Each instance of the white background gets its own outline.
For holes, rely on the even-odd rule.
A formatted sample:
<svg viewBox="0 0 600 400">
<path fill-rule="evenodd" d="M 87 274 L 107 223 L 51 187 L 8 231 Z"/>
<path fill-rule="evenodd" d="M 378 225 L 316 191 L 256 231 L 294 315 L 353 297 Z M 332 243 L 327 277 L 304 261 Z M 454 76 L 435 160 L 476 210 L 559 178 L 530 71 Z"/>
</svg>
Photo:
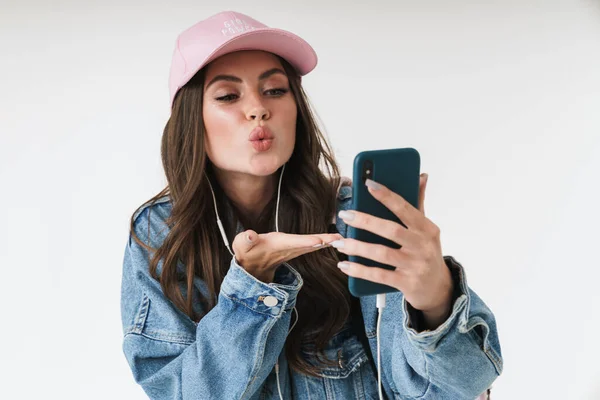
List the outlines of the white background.
<svg viewBox="0 0 600 400">
<path fill-rule="evenodd" d="M 430 174 L 426 202 L 427 215 L 441 227 L 444 254 L 453 254 L 467 269 L 469 282 L 496 313 L 505 361 L 505 371 L 495 384 L 493 399 L 600 399 L 598 224 L 600 220 L 600 5 L 598 1 L 372 1 L 369 6 L 342 1 L 249 2 L 153 1 L 2 1 L 0 13 L 0 243 L 2 256 L 0 397 L 6 399 L 144 399 L 143 391 L 135 384 L 122 352 L 119 301 L 122 260 L 131 212 L 165 185 L 160 162 L 160 139 L 168 114 L 168 69 L 177 33 L 220 10 L 234 9 L 270 25 L 302 35 L 319 53 L 319 65 L 303 82 L 333 144 L 345 175 L 350 176 L 353 157 L 360 150 L 384 147 L 416 147 L 422 155 L 422 171 Z"/>
</svg>

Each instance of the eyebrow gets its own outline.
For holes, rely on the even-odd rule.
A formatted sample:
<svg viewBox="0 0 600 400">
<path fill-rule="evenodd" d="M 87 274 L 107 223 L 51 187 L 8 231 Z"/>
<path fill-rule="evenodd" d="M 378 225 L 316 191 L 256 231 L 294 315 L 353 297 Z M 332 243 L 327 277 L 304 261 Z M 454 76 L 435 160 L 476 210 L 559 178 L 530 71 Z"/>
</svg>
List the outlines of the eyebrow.
<svg viewBox="0 0 600 400">
<path fill-rule="evenodd" d="M 231 75 L 217 75 L 207 84 L 205 90 L 209 88 L 212 84 L 218 81 L 226 81 L 238 83 L 242 83 L 242 80 L 238 77 Z M 259 80 L 264 80 L 275 74 L 281 74 L 287 76 L 283 70 L 279 68 L 273 68 L 264 72 L 259 76 Z"/>
</svg>

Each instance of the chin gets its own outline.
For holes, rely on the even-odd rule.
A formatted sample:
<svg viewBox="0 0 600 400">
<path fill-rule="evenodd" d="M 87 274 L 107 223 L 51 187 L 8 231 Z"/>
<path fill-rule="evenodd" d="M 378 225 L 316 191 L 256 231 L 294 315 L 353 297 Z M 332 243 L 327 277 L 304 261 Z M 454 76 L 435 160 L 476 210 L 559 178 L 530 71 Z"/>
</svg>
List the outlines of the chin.
<svg viewBox="0 0 600 400">
<path fill-rule="evenodd" d="M 279 161 L 269 161 L 267 162 L 262 160 L 257 162 L 253 162 L 249 169 L 250 174 L 257 176 L 269 176 L 275 173 L 284 163 Z"/>
<path fill-rule="evenodd" d="M 291 155 L 291 154 L 286 157 L 282 154 L 272 153 L 274 154 L 265 154 L 256 156 L 251 159 L 249 167 L 249 171 L 252 175 L 259 176 L 269 176 L 277 172 L 278 169 L 285 164 Z"/>
</svg>

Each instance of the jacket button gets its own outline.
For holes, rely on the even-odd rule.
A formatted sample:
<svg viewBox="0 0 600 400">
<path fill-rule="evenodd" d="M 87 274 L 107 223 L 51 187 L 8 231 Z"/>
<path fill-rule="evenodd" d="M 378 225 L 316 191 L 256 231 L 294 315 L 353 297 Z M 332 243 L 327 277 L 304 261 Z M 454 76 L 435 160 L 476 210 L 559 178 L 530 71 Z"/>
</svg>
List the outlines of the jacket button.
<svg viewBox="0 0 600 400">
<path fill-rule="evenodd" d="M 276 297 L 272 296 L 268 296 L 263 299 L 263 303 L 267 306 L 269 307 L 273 307 L 277 305 L 278 304 L 278 300 Z"/>
</svg>

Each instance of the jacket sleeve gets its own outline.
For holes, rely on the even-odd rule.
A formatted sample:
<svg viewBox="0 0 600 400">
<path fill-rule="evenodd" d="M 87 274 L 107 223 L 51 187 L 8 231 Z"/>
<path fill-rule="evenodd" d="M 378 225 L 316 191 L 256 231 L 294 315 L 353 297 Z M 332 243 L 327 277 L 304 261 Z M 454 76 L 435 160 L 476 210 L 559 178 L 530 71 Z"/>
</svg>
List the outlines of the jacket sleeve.
<svg viewBox="0 0 600 400">
<path fill-rule="evenodd" d="M 452 272 L 458 293 L 450 317 L 434 331 L 419 331 L 415 329 L 416 321 L 414 310 L 402 296 L 402 305 L 404 317 L 403 323 L 396 328 L 392 359 L 399 357 L 409 362 L 409 366 L 393 369 L 394 387 L 401 388 L 418 380 L 422 381 L 424 390 L 420 398 L 427 399 L 474 399 L 486 391 L 502 372 L 503 363 L 495 318 L 491 311 L 473 290 L 468 287 L 463 267 L 452 257 L 446 255 L 445 260 Z"/>
<path fill-rule="evenodd" d="M 179 310 L 164 295 L 159 284 L 148 272 L 148 252 L 134 241 L 130 235 L 124 256 L 121 299 L 121 311 L 124 335 L 123 350 L 134 377 L 151 399 L 247 399 L 258 391 L 271 371 L 284 345 L 296 296 L 303 283 L 300 275 L 287 264 L 279 269 L 285 269 L 277 282 L 267 284 L 258 280 L 248 273 L 233 260 L 221 286 L 217 305 L 200 320 L 197 324 Z M 139 238 L 148 230 L 147 225 L 136 228 Z M 196 285 L 202 288 L 202 281 L 197 281 Z M 268 302 L 262 301 L 271 295 Z"/>
</svg>

